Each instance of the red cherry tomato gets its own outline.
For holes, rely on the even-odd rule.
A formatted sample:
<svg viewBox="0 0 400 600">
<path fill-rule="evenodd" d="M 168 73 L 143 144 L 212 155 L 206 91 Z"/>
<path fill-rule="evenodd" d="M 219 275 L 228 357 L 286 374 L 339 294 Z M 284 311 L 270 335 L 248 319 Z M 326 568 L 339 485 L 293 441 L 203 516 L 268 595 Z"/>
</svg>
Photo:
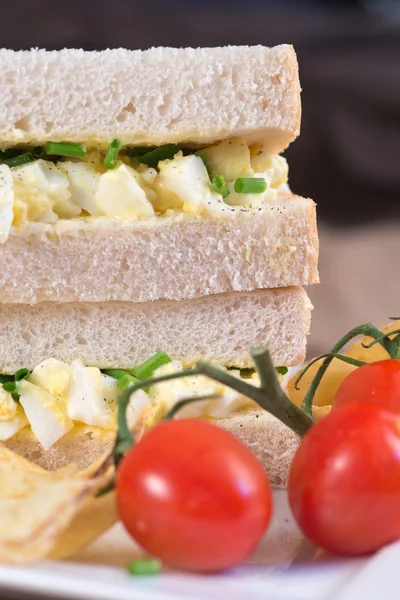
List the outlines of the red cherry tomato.
<svg viewBox="0 0 400 600">
<path fill-rule="evenodd" d="M 187 419 L 167 421 L 158 425 L 147 433 L 141 441 L 131 449 L 121 462 L 116 476 L 117 506 L 120 517 L 129 533 L 146 551 L 160 558 L 168 565 L 185 570 L 207 572 L 223 570 L 242 562 L 256 547 L 271 518 L 272 502 L 269 482 L 261 466 L 249 449 L 223 429 L 201 420 Z"/>
<path fill-rule="evenodd" d="M 333 406 L 336 407 L 351 402 L 363 400 L 372 401 L 376 402 L 385 407 L 400 412 L 400 360 L 389 359 L 364 365 L 353 371 L 341 384 L 335 396 Z"/>
<path fill-rule="evenodd" d="M 395 540 L 400 538 L 400 416 L 374 403 L 358 402 L 339 407 L 315 425 L 306 435 L 302 441 L 291 466 L 288 488 L 291 509 L 302 531 L 310 540 L 330 553 L 346 555 L 360 555 L 370 553 Z"/>
</svg>

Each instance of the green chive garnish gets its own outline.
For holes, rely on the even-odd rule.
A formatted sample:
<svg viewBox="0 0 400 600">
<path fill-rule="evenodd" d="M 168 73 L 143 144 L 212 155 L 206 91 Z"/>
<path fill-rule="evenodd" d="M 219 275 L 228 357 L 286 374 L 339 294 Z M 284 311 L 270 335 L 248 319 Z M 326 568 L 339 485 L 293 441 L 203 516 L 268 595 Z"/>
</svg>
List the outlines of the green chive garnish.
<svg viewBox="0 0 400 600">
<path fill-rule="evenodd" d="M 130 374 L 129 371 L 121 369 L 103 369 L 102 371 L 103 373 L 112 377 L 115 379 L 119 380 L 126 376 L 128 374 Z"/>
<path fill-rule="evenodd" d="M 263 178 L 238 178 L 234 184 L 234 189 L 236 193 L 252 194 L 253 193 L 261 193 L 265 192 L 268 186 L 267 181 Z"/>
<path fill-rule="evenodd" d="M 212 185 L 216 192 L 218 193 L 225 199 L 230 193 L 227 185 L 226 185 L 224 177 L 222 175 L 218 175 L 214 177 L 212 181 Z"/>
<path fill-rule="evenodd" d="M 30 152 L 26 152 L 28 153 L 19 154 L 19 155 L 12 158 L 6 158 L 1 161 L 2 162 L 10 167 L 10 168 L 19 166 L 32 162 L 36 160 L 34 155 Z"/>
<path fill-rule="evenodd" d="M 131 383 L 138 383 L 140 380 L 127 371 L 119 369 L 108 369 L 101 372 L 112 377 L 118 381 L 117 386 L 118 389 L 123 390 L 127 388 Z"/>
<path fill-rule="evenodd" d="M 282 375 L 282 376 L 287 374 L 288 372 L 288 368 L 284 366 L 279 366 L 275 368 L 278 374 Z"/>
<path fill-rule="evenodd" d="M 14 381 L 8 381 L 3 383 L 3 387 L 5 391 L 10 392 L 14 391 L 16 389 L 16 385 Z"/>
<path fill-rule="evenodd" d="M 135 560 L 130 562 L 126 567 L 128 572 L 132 575 L 146 576 L 147 575 L 154 575 L 158 574 L 161 570 L 162 564 L 160 560 L 155 558 L 148 558 L 150 559 Z"/>
<path fill-rule="evenodd" d="M 0 383 L 2 384 L 6 382 L 12 381 L 14 380 L 13 376 L 9 375 L 6 375 L 0 374 Z"/>
<path fill-rule="evenodd" d="M 134 157 L 136 158 L 149 153 L 155 150 L 157 148 L 148 146 L 146 147 L 142 147 L 136 146 L 138 147 L 127 147 L 125 150 L 126 155 L 130 157 Z"/>
<path fill-rule="evenodd" d="M 104 167 L 107 169 L 114 169 L 116 165 L 119 152 L 121 148 L 121 142 L 117 139 L 115 139 L 109 144 L 104 161 Z"/>
<path fill-rule="evenodd" d="M 138 160 L 142 163 L 146 164 L 151 167 L 156 167 L 159 161 L 168 159 L 172 159 L 177 152 L 179 152 L 179 146 L 175 144 L 167 144 L 145 154 L 138 156 Z"/>
<path fill-rule="evenodd" d="M 46 150 L 47 154 L 79 158 L 84 158 L 86 154 L 86 148 L 84 145 L 75 143 L 67 142 L 48 142 L 46 145 Z"/>
<path fill-rule="evenodd" d="M 119 379 L 117 384 L 117 388 L 122 391 L 126 389 L 130 384 L 135 384 L 139 382 L 140 380 L 132 375 L 126 372 L 125 376 Z"/>
<path fill-rule="evenodd" d="M 24 153 L 19 150 L 14 148 L 10 148 L 3 151 L 0 151 L 0 160 L 2 161 L 5 159 L 13 158 L 22 154 Z"/>
<path fill-rule="evenodd" d="M 19 381 L 25 379 L 30 375 L 30 371 L 28 369 L 24 368 L 22 368 L 15 373 L 14 377 L 15 381 Z"/>
<path fill-rule="evenodd" d="M 11 394 L 12 398 L 16 401 L 20 400 L 19 399 L 19 396 L 18 391 L 16 385 L 14 381 L 7 381 L 2 384 L 5 391 Z"/>
<path fill-rule="evenodd" d="M 155 371 L 161 366 L 170 362 L 171 362 L 171 358 L 163 351 L 159 351 L 153 356 L 133 370 L 134 376 L 141 380 L 146 379 L 152 376 Z"/>
</svg>

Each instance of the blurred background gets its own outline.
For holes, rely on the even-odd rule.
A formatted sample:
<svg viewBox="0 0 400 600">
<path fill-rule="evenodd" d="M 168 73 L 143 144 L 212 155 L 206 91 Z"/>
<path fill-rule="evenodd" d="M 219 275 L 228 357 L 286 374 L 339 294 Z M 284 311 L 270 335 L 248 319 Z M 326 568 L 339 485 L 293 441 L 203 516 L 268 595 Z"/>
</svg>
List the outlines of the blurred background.
<svg viewBox="0 0 400 600">
<path fill-rule="evenodd" d="M 230 44 L 265 44 L 293 43 L 298 54 L 303 92 L 303 119 L 301 136 L 286 152 L 290 167 L 290 185 L 295 192 L 313 198 L 318 204 L 321 252 L 320 266 L 321 284 L 308 289 L 315 307 L 309 349 L 310 356 L 322 352 L 348 329 L 366 320 L 381 325 L 400 309 L 400 0 L 200 0 L 153 0 L 147 3 L 130 0 L 34 0 L 19 0 L 15 2 L 1 2 L 0 45 L 14 49 L 80 47 L 88 50 L 122 46 L 133 49 L 162 45 L 179 46 L 214 46 Z"/>
</svg>

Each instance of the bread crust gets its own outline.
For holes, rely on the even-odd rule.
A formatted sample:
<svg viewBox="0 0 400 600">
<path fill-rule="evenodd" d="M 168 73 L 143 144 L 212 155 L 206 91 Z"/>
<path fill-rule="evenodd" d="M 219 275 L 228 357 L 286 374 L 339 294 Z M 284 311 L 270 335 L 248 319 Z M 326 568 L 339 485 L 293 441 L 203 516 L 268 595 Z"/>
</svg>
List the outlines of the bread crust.
<svg viewBox="0 0 400 600">
<path fill-rule="evenodd" d="M 182 215 L 138 221 L 121 221 L 98 217 L 58 221 L 57 225 L 30 223 L 18 230 L 14 229 L 5 244 L 0 245 L 1 270 L 0 275 L 0 303 L 81 302 L 145 302 L 162 299 L 183 300 L 232 291 L 248 291 L 259 289 L 306 285 L 318 282 L 318 240 L 315 205 L 312 200 L 289 196 L 280 199 L 279 203 L 266 205 L 261 209 L 217 218 Z"/>
<path fill-rule="evenodd" d="M 48 141 L 73 141 L 104 147 L 116 137 L 125 145 L 160 145 L 166 143 L 206 144 L 230 137 L 243 137 L 250 142 L 263 141 L 275 154 L 282 151 L 299 135 L 301 110 L 297 57 L 292 46 L 282 45 L 272 48 L 257 46 L 231 46 L 220 48 L 153 48 L 146 51 L 117 49 L 94 52 L 70 49 L 59 51 L 32 50 L 22 51 L 0 50 L 0 145 L 39 144 Z"/>
</svg>

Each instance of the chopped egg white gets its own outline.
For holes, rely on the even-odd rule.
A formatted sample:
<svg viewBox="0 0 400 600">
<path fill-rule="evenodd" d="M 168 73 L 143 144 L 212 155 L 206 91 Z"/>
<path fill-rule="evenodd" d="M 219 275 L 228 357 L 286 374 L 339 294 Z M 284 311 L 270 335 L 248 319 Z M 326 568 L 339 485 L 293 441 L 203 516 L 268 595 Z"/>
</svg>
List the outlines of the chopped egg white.
<svg viewBox="0 0 400 600">
<path fill-rule="evenodd" d="M 6 165 L 0 163 L 0 243 L 4 243 L 7 239 L 11 229 L 14 217 L 13 207 L 14 201 L 14 189 L 13 180 L 10 168 Z"/>
<path fill-rule="evenodd" d="M 143 390 L 139 388 L 131 397 L 127 409 L 127 421 L 129 428 L 133 428 L 136 426 L 139 417 L 144 406 L 152 402 L 152 398 Z M 121 393 L 117 386 L 117 380 L 105 374 L 101 373 L 101 375 L 104 387 L 103 393 L 105 401 L 108 403 L 109 408 L 114 411 L 114 423 L 116 422 L 117 412 L 117 401 L 118 397 Z"/>
<path fill-rule="evenodd" d="M 22 408 L 19 403 L 15 402 L 12 397 L 11 394 L 5 391 L 1 385 L 0 388 L 0 441 L 6 440 L 12 437 L 27 425 L 28 421 Z"/>
<path fill-rule="evenodd" d="M 148 166 L 144 164 L 140 164 L 137 169 L 146 184 L 151 185 L 153 185 L 157 176 L 157 170 Z"/>
<path fill-rule="evenodd" d="M 121 392 L 118 387 L 116 379 L 105 374 L 95 367 L 87 367 L 81 360 L 76 360 L 70 365 L 62 361 L 51 358 L 43 361 L 33 370 L 28 379 L 17 382 L 17 388 L 20 395 L 19 403 L 15 402 L 10 394 L 0 385 L 0 440 L 10 438 L 28 424 L 43 448 L 47 450 L 76 424 L 80 423 L 112 431 L 116 430 L 117 410 L 117 399 Z M 225 418 L 237 411 L 251 407 L 256 407 L 255 403 L 230 388 L 201 375 L 190 375 L 181 379 L 177 379 L 152 385 L 148 393 L 143 390 L 138 390 L 131 396 L 127 411 L 127 421 L 130 428 L 152 426 L 159 422 L 176 403 L 185 398 L 200 396 L 218 396 L 187 405 L 177 413 L 176 418 Z M 154 375 L 158 376 L 182 371 L 183 367 L 181 361 L 173 361 L 157 369 Z M 257 377 L 246 380 L 254 385 L 260 385 Z M 230 375 L 240 377 L 240 372 L 231 370 Z"/>
<path fill-rule="evenodd" d="M 17 388 L 20 395 L 20 403 L 23 408 L 28 421 L 34 434 L 44 449 L 47 450 L 70 430 L 73 426 L 72 420 L 69 417 L 66 408 L 65 403 L 38 386 L 26 380 L 23 380 L 17 383 Z"/>
<path fill-rule="evenodd" d="M 157 420 L 166 413 L 178 402 L 183 399 L 197 396 L 218 395 L 218 398 L 195 402 L 184 407 L 177 413 L 176 418 L 193 418 L 197 417 L 218 418 L 225 418 L 234 412 L 255 405 L 252 401 L 233 390 L 213 380 L 201 375 L 194 375 L 183 378 L 168 381 L 153 385 L 150 390 L 150 394 L 154 397 L 154 401 L 157 408 Z M 155 376 L 159 376 L 182 370 L 182 365 L 178 360 L 162 366 L 156 371 Z M 258 379 L 251 379 L 251 384 L 258 385 Z M 150 419 L 154 418 L 154 412 Z"/>
<path fill-rule="evenodd" d="M 102 382 L 103 386 L 103 393 L 104 399 L 108 404 L 109 406 L 114 407 L 116 406 L 117 398 L 121 392 L 117 387 L 117 380 L 111 376 L 101 373 Z"/>
<path fill-rule="evenodd" d="M 277 188 L 282 185 L 287 183 L 288 179 L 288 164 L 285 158 L 279 155 L 272 154 L 265 150 L 264 146 L 258 146 L 252 149 L 252 153 L 251 164 L 257 177 L 264 177 L 270 187 Z"/>
<path fill-rule="evenodd" d="M 42 222 L 53 223 L 57 221 L 60 214 L 65 214 L 71 216 L 72 204 L 70 199 L 69 182 L 67 175 L 52 162 L 40 159 L 20 166 L 11 168 L 14 185 L 14 193 L 20 204 L 25 206 L 26 212 L 25 219 L 29 221 L 38 221 Z M 76 214 L 79 214 L 79 209 L 76 209 Z"/>
<path fill-rule="evenodd" d="M 209 176 L 206 168 L 202 160 L 199 156 L 193 155 L 183 156 L 182 153 L 178 153 L 173 160 L 167 160 L 159 162 L 159 167 L 160 171 L 158 176 L 156 182 L 160 189 L 178 199 L 180 203 L 182 211 L 187 214 L 198 215 L 214 215 L 221 214 L 226 207 L 221 195 L 214 191 L 211 186 Z"/>
<path fill-rule="evenodd" d="M 96 202 L 103 214 L 109 216 L 116 217 L 127 220 L 137 218 L 154 216 L 154 210 L 152 204 L 148 199 L 142 186 L 143 182 L 141 175 L 134 169 L 125 164 L 121 163 L 115 168 L 101 175 L 96 197 Z"/>
<path fill-rule="evenodd" d="M 43 361 L 34 368 L 28 379 L 32 383 L 40 387 L 54 396 L 65 398 L 68 392 L 71 381 L 71 368 L 68 364 L 56 359 L 51 358 Z"/>
<path fill-rule="evenodd" d="M 62 161 L 57 164 L 67 174 L 69 181 L 69 189 L 71 194 L 71 198 L 75 205 L 84 210 L 92 216 L 99 216 L 104 214 L 97 201 L 97 194 L 101 175 L 96 167 L 91 163 L 85 162 Z"/>
<path fill-rule="evenodd" d="M 81 361 L 77 360 L 71 364 L 72 375 L 67 400 L 68 413 L 70 418 L 75 421 L 79 421 L 88 425 L 97 426 L 106 429 L 115 429 L 115 418 L 114 411 L 105 400 L 105 386 L 101 371 L 95 367 L 85 367 Z"/>
<path fill-rule="evenodd" d="M 265 193 L 259 193 L 249 194 L 239 193 L 235 192 L 234 187 L 234 180 L 226 183 L 231 194 L 225 198 L 225 202 L 231 206 L 244 206 L 242 207 L 250 206 L 255 207 L 260 206 L 264 203 Z"/>
<path fill-rule="evenodd" d="M 258 208 L 264 204 L 276 202 L 278 194 L 291 194 L 288 185 L 288 166 L 284 157 L 272 154 L 261 144 L 251 147 L 242 139 L 230 139 L 203 148 L 199 153 L 185 155 L 179 150 L 172 159 L 160 161 L 155 169 L 144 164 L 122 152 L 115 168 L 107 171 L 104 167 L 104 154 L 97 150 L 89 151 L 83 160 L 61 159 L 56 163 L 40 159 L 10 169 L 7 165 L 0 165 L 0 243 L 5 243 L 12 225 L 19 227 L 28 222 L 56 223 L 60 219 L 66 220 L 85 216 L 110 218 L 126 220 L 151 218 L 155 216 L 169 217 L 178 215 L 213 216 L 221 217 L 231 215 L 246 208 Z M 268 184 L 267 191 L 259 194 L 239 194 L 234 191 L 234 182 L 240 177 L 249 178 L 264 178 Z M 214 189 L 213 178 L 218 175 L 223 177 L 230 193 L 225 199 Z"/>
<path fill-rule="evenodd" d="M 152 397 L 143 390 L 139 389 L 135 393 L 131 395 L 126 414 L 127 418 L 128 427 L 132 429 L 137 425 L 138 421 L 143 409 L 145 406 L 153 404 L 154 401 Z"/>
</svg>

